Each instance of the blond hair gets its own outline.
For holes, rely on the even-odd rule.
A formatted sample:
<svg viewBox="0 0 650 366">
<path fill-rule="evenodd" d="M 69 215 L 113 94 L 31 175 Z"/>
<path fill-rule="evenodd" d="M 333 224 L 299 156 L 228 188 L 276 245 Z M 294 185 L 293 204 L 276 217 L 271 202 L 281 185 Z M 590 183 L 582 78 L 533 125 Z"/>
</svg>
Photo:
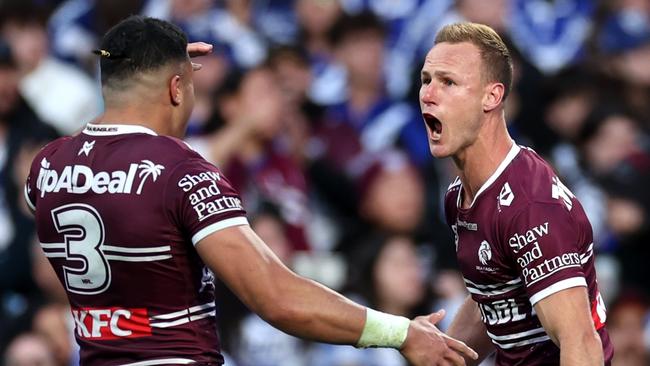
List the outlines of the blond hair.
<svg viewBox="0 0 650 366">
<path fill-rule="evenodd" d="M 502 83 L 505 89 L 503 99 L 505 100 L 511 90 L 513 69 L 512 61 L 510 53 L 507 47 L 499 35 L 491 28 L 485 25 L 476 23 L 465 22 L 450 24 L 445 26 L 436 34 L 435 44 L 446 42 L 449 43 L 457 43 L 468 42 L 479 48 L 484 70 L 485 71 L 483 77 L 485 81 Z"/>
</svg>

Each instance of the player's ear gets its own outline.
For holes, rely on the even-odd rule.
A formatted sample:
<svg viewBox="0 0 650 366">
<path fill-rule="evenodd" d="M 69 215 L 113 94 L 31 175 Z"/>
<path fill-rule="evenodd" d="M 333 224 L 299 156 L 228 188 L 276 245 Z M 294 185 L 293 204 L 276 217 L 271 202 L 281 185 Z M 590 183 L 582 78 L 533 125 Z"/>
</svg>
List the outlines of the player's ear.
<svg viewBox="0 0 650 366">
<path fill-rule="evenodd" d="M 489 83 L 485 86 L 485 91 L 483 101 L 483 108 L 484 112 L 488 112 L 493 110 L 499 106 L 502 102 L 504 97 L 505 89 L 503 83 L 493 82 Z"/>
<path fill-rule="evenodd" d="M 177 106 L 181 104 L 183 97 L 181 81 L 181 76 L 175 73 L 170 80 L 169 84 L 169 88 L 170 100 L 173 106 Z"/>
</svg>

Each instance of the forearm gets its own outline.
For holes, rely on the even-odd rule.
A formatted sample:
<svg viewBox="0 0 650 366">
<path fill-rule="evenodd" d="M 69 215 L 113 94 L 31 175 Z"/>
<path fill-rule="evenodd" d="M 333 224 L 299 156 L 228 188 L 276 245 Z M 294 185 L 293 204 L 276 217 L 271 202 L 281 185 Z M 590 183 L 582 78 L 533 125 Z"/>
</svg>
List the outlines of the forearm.
<svg viewBox="0 0 650 366">
<path fill-rule="evenodd" d="M 562 290 L 544 298 L 534 305 L 535 310 L 546 332 L 552 340 L 560 349 L 560 364 L 564 366 L 603 365 L 604 361 L 601 340 L 593 325 L 586 288 L 579 286 Z"/>
<path fill-rule="evenodd" d="M 311 280 L 300 277 L 287 271 L 283 276 L 282 280 L 276 281 L 282 296 L 280 303 L 272 306 L 267 311 L 267 321 L 278 328 L 288 333 L 299 337 L 322 342 L 341 344 L 356 344 L 360 338 L 366 319 L 366 309 L 322 285 Z"/>
<path fill-rule="evenodd" d="M 479 355 L 479 359 L 475 361 L 467 359 L 467 365 L 478 365 L 484 359 L 494 351 L 494 346 L 487 334 L 486 329 L 481 319 L 480 311 L 476 302 L 469 295 L 456 315 L 453 320 L 447 333 L 451 337 L 455 338 L 466 343 L 470 347 L 474 349 Z"/>
<path fill-rule="evenodd" d="M 604 364 L 604 360 L 601 341 L 597 333 L 593 332 L 593 334 L 588 334 L 583 336 L 569 335 L 560 341 L 560 366 L 581 366 L 602 365 Z"/>
<path fill-rule="evenodd" d="M 242 121 L 238 126 L 236 121 L 233 126 L 227 125 L 214 135 L 210 140 L 210 161 L 214 162 L 217 165 L 224 165 L 230 160 L 232 156 L 241 146 L 242 141 L 244 141 L 249 133 L 249 128 L 244 124 L 248 123 Z"/>
<path fill-rule="evenodd" d="M 256 234 L 247 225 L 234 228 L 225 229 L 218 235 L 219 240 L 210 243 L 215 236 L 208 237 L 196 247 L 202 258 L 210 267 L 251 310 L 273 325 L 286 332 L 297 336 L 330 343 L 356 344 L 360 337 L 365 324 L 366 309 L 314 281 L 298 276 L 281 263 Z"/>
</svg>

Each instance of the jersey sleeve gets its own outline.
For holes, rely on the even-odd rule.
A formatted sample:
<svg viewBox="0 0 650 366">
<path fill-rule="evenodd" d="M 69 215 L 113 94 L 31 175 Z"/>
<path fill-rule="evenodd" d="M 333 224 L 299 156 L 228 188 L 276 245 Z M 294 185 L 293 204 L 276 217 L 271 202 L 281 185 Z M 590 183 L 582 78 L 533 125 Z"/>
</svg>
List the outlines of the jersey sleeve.
<svg viewBox="0 0 650 366">
<path fill-rule="evenodd" d="M 555 293 L 568 288 L 587 285 L 581 261 L 580 250 L 581 237 L 579 226 L 566 208 L 559 204 L 547 203 L 533 203 L 520 212 L 506 224 L 507 253 L 516 264 L 515 265 L 525 283 L 527 293 L 533 306 L 539 301 Z"/>
<path fill-rule="evenodd" d="M 40 169 L 41 164 L 48 164 L 45 159 L 39 162 L 38 155 L 37 156 L 32 163 L 30 169 L 29 174 L 26 180 L 23 191 L 24 193 L 24 198 L 28 207 L 29 207 L 32 212 L 36 212 L 37 184 L 39 179 L 39 175 Z M 47 166 L 42 168 L 47 169 Z"/>
<path fill-rule="evenodd" d="M 171 218 L 184 234 L 188 234 L 194 246 L 202 239 L 215 232 L 229 227 L 248 224 L 245 211 L 242 206 L 242 202 L 238 194 L 228 181 L 215 166 L 200 158 L 189 158 L 175 167 L 167 184 L 165 195 L 167 209 Z"/>
</svg>

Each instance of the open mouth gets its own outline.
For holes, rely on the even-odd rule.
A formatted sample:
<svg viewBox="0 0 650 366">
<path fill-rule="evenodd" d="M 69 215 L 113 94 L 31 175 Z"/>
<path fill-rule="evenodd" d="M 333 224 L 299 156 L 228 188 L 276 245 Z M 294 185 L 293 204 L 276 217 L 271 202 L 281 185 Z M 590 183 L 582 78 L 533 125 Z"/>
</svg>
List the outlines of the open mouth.
<svg viewBox="0 0 650 366">
<path fill-rule="evenodd" d="M 431 114 L 427 113 L 423 113 L 423 118 L 430 132 L 431 138 L 435 139 L 439 139 L 442 132 L 442 124 L 438 118 L 437 118 Z"/>
</svg>

